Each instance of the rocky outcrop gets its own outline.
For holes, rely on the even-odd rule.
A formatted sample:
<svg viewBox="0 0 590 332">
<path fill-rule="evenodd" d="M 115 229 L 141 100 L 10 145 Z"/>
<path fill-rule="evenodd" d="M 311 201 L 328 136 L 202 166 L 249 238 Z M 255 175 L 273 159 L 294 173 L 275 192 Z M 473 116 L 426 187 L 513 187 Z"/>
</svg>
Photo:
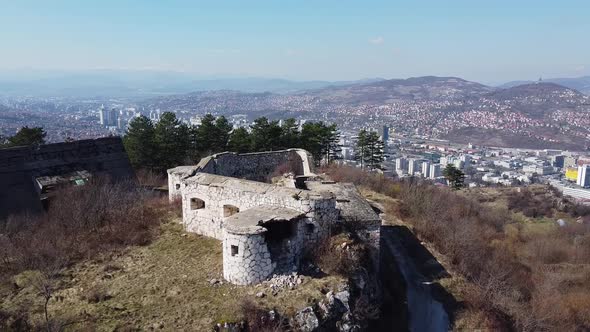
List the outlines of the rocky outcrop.
<svg viewBox="0 0 590 332">
<path fill-rule="evenodd" d="M 352 321 L 353 316 L 350 310 L 349 301 L 350 295 L 349 290 L 345 289 L 336 293 L 331 291 L 326 294 L 326 298 L 315 305 L 306 307 L 297 312 L 290 321 L 290 326 L 297 331 L 305 331 L 309 332 L 318 331 L 338 331 L 347 332 L 360 330 L 360 326 Z"/>
</svg>

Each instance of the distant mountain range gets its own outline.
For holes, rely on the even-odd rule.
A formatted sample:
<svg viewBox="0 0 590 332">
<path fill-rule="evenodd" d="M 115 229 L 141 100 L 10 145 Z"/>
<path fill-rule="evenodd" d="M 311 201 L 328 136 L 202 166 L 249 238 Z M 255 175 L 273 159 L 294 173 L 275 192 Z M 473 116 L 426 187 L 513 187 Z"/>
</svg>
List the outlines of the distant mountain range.
<svg viewBox="0 0 590 332">
<path fill-rule="evenodd" d="M 0 73 L 0 95 L 15 96 L 58 97 L 127 97 L 144 98 L 152 96 L 188 93 L 197 91 L 230 90 L 255 93 L 259 92 L 290 93 L 303 90 L 327 87 L 379 81 L 380 78 L 351 81 L 298 81 L 270 78 L 225 78 L 201 77 L 186 73 L 149 71 L 103 70 L 70 73 L 66 72 L 59 72 L 25 73 L 21 75 L 16 72 Z"/>
<path fill-rule="evenodd" d="M 287 94 L 263 93 L 249 93 L 234 91 L 211 91 L 161 97 L 146 101 L 149 106 L 171 111 L 180 110 L 221 114 L 244 114 L 272 116 L 276 117 L 297 116 L 335 121 L 344 127 L 353 127 L 365 124 L 377 126 L 385 124 L 404 129 L 409 132 L 418 132 L 462 142 L 500 146 L 537 148 L 560 147 L 577 150 L 583 150 L 590 146 L 590 98 L 576 90 L 553 83 L 542 82 L 526 83 L 507 88 L 495 88 L 453 77 L 440 77 L 428 76 L 405 79 L 382 80 L 323 87 Z"/>
<path fill-rule="evenodd" d="M 446 99 L 462 99 L 480 95 L 493 91 L 494 89 L 478 83 L 468 81 L 454 77 L 443 77 L 428 76 L 403 79 L 380 80 L 380 81 L 329 87 L 304 92 L 305 95 L 339 103 L 356 104 L 379 104 L 405 100 L 420 101 Z"/>
<path fill-rule="evenodd" d="M 585 94 L 590 94 L 590 76 L 582 76 L 584 77 L 570 78 L 561 78 L 543 79 L 542 82 L 549 83 L 553 83 L 561 85 L 581 92 Z M 499 86 L 499 88 L 508 88 L 520 85 L 535 83 L 535 81 L 512 81 L 506 83 Z"/>
</svg>

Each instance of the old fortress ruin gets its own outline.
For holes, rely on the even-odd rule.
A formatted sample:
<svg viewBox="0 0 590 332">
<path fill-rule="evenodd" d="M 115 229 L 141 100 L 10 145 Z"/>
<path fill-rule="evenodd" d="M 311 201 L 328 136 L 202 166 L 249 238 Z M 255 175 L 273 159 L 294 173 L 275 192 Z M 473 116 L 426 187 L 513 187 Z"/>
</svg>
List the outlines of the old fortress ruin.
<svg viewBox="0 0 590 332">
<path fill-rule="evenodd" d="M 379 241 L 380 218 L 352 184 L 336 183 L 314 173 L 313 162 L 310 153 L 300 148 L 278 151 L 241 154 L 226 152 L 205 157 L 196 166 L 181 166 L 168 170 L 169 200 L 182 200 L 183 225 L 186 231 L 212 237 L 222 241 L 223 251 L 223 274 L 225 279 L 235 284 L 243 285 L 260 283 L 275 274 L 291 273 L 299 269 L 303 255 L 331 235 L 333 229 L 338 223 L 345 222 L 363 223 L 365 232 L 361 235 L 370 240 Z"/>
</svg>

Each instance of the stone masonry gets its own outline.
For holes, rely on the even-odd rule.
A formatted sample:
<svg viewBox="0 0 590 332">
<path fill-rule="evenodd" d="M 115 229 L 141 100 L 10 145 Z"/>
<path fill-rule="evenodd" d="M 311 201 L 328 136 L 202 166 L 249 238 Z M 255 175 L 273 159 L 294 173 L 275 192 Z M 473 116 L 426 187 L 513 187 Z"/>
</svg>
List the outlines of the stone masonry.
<svg viewBox="0 0 590 332">
<path fill-rule="evenodd" d="M 169 200 L 181 199 L 182 203 L 183 223 L 185 230 L 222 240 L 224 278 L 230 282 L 241 285 L 260 283 L 275 274 L 283 274 L 298 271 L 303 254 L 328 237 L 335 224 L 348 215 L 354 215 L 355 220 L 378 224 L 380 219 L 353 186 L 341 186 L 331 182 L 322 184 L 312 172 L 313 163 L 308 153 L 300 148 L 262 153 L 245 154 L 223 153 L 203 158 L 197 166 L 181 166 L 168 170 Z M 268 183 L 277 170 L 291 174 L 279 184 Z"/>
</svg>

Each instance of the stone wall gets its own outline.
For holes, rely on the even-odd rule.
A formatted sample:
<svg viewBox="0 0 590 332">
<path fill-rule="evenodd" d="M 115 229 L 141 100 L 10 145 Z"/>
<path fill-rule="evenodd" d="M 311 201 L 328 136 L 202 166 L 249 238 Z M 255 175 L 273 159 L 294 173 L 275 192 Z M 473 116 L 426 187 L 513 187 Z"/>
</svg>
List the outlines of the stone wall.
<svg viewBox="0 0 590 332">
<path fill-rule="evenodd" d="M 200 172 L 202 172 L 263 182 L 267 181 L 267 177 L 273 173 L 280 165 L 287 165 L 295 175 L 308 175 L 312 172 L 313 162 L 310 155 L 304 150 L 300 149 L 289 149 L 286 150 L 239 154 L 227 152 L 216 154 L 206 158 L 204 163 L 199 163 Z"/>
<path fill-rule="evenodd" d="M 317 229 L 310 238 L 321 236 L 323 229 L 330 229 L 330 224 L 337 220 L 338 210 L 336 210 L 334 197 L 297 189 L 281 187 L 269 184 L 203 173 L 197 173 L 196 175 L 185 180 L 182 189 L 183 222 L 186 230 L 190 232 L 194 232 L 222 240 L 224 224 L 227 217 L 223 217 L 224 205 L 232 205 L 243 211 L 256 206 L 263 205 L 278 206 L 300 211 L 306 214 L 311 223 L 315 225 Z M 204 207 L 197 209 L 191 206 L 191 200 L 196 200 L 204 201 Z"/>
<path fill-rule="evenodd" d="M 339 212 L 336 208 L 336 201 L 333 195 L 282 187 L 274 185 L 204 173 L 198 173 L 184 180 L 181 185 L 184 227 L 188 231 L 216 238 L 223 242 L 224 276 L 229 281 L 239 284 L 250 284 L 264 280 L 274 273 L 284 273 L 297 271 L 304 252 L 329 236 L 334 223 L 338 220 Z M 270 222 L 261 225 L 258 230 L 251 233 L 233 232 L 230 222 L 232 216 L 224 215 L 228 210 L 244 212 L 262 206 L 277 207 L 298 211 L 301 216 L 293 220 L 284 220 L 276 223 Z M 290 227 L 289 236 L 281 237 L 274 230 L 281 227 Z M 234 245 L 237 252 L 231 252 Z M 231 209 L 223 208 L 231 205 Z"/>
<path fill-rule="evenodd" d="M 169 198 L 171 202 L 180 196 L 180 183 L 185 179 L 193 175 L 197 172 L 213 174 L 262 182 L 268 182 L 270 176 L 279 166 L 286 165 L 297 176 L 304 175 L 308 176 L 313 174 L 313 161 L 311 155 L 306 151 L 302 149 L 290 149 L 275 151 L 238 154 L 231 152 L 225 152 L 212 155 L 201 159 L 197 165 L 193 166 L 181 166 L 174 168 L 168 170 L 168 178 Z"/>
<path fill-rule="evenodd" d="M 225 231 L 223 245 L 223 274 L 225 279 L 234 284 L 243 285 L 258 283 L 266 279 L 272 275 L 276 265 L 277 264 L 272 262 L 270 253 L 265 242 L 264 235 L 260 234 L 232 234 Z"/>
<path fill-rule="evenodd" d="M 0 149 L 0 219 L 4 218 L 13 213 L 32 212 L 42 212 L 42 207 L 34 179 L 38 177 L 55 176 L 80 171 L 86 171 L 94 176 L 105 176 L 115 181 L 136 179 L 120 137 L 103 138 L 34 146 L 17 147 Z"/>
<path fill-rule="evenodd" d="M 369 241 L 378 236 L 379 218 L 353 185 L 344 185 L 318 180 L 312 172 L 313 163 L 308 153 L 300 148 L 280 151 L 244 154 L 222 153 L 203 158 L 196 166 L 183 166 L 168 170 L 169 191 L 171 200 L 181 197 L 183 213 L 183 225 L 187 231 L 213 237 L 222 241 L 224 278 L 235 284 L 251 284 L 261 282 L 272 275 L 293 272 L 299 269 L 301 259 L 306 250 L 312 250 L 331 235 L 335 223 L 339 221 L 356 221 L 368 223 L 362 236 Z M 294 174 L 300 189 L 275 184 L 265 183 L 276 169 L 283 165 Z"/>
<path fill-rule="evenodd" d="M 181 166 L 168 170 L 168 184 L 169 200 L 173 201 L 177 199 L 181 199 L 181 190 L 183 185 L 182 181 L 186 178 L 194 174 L 198 168 L 197 166 Z"/>
</svg>

